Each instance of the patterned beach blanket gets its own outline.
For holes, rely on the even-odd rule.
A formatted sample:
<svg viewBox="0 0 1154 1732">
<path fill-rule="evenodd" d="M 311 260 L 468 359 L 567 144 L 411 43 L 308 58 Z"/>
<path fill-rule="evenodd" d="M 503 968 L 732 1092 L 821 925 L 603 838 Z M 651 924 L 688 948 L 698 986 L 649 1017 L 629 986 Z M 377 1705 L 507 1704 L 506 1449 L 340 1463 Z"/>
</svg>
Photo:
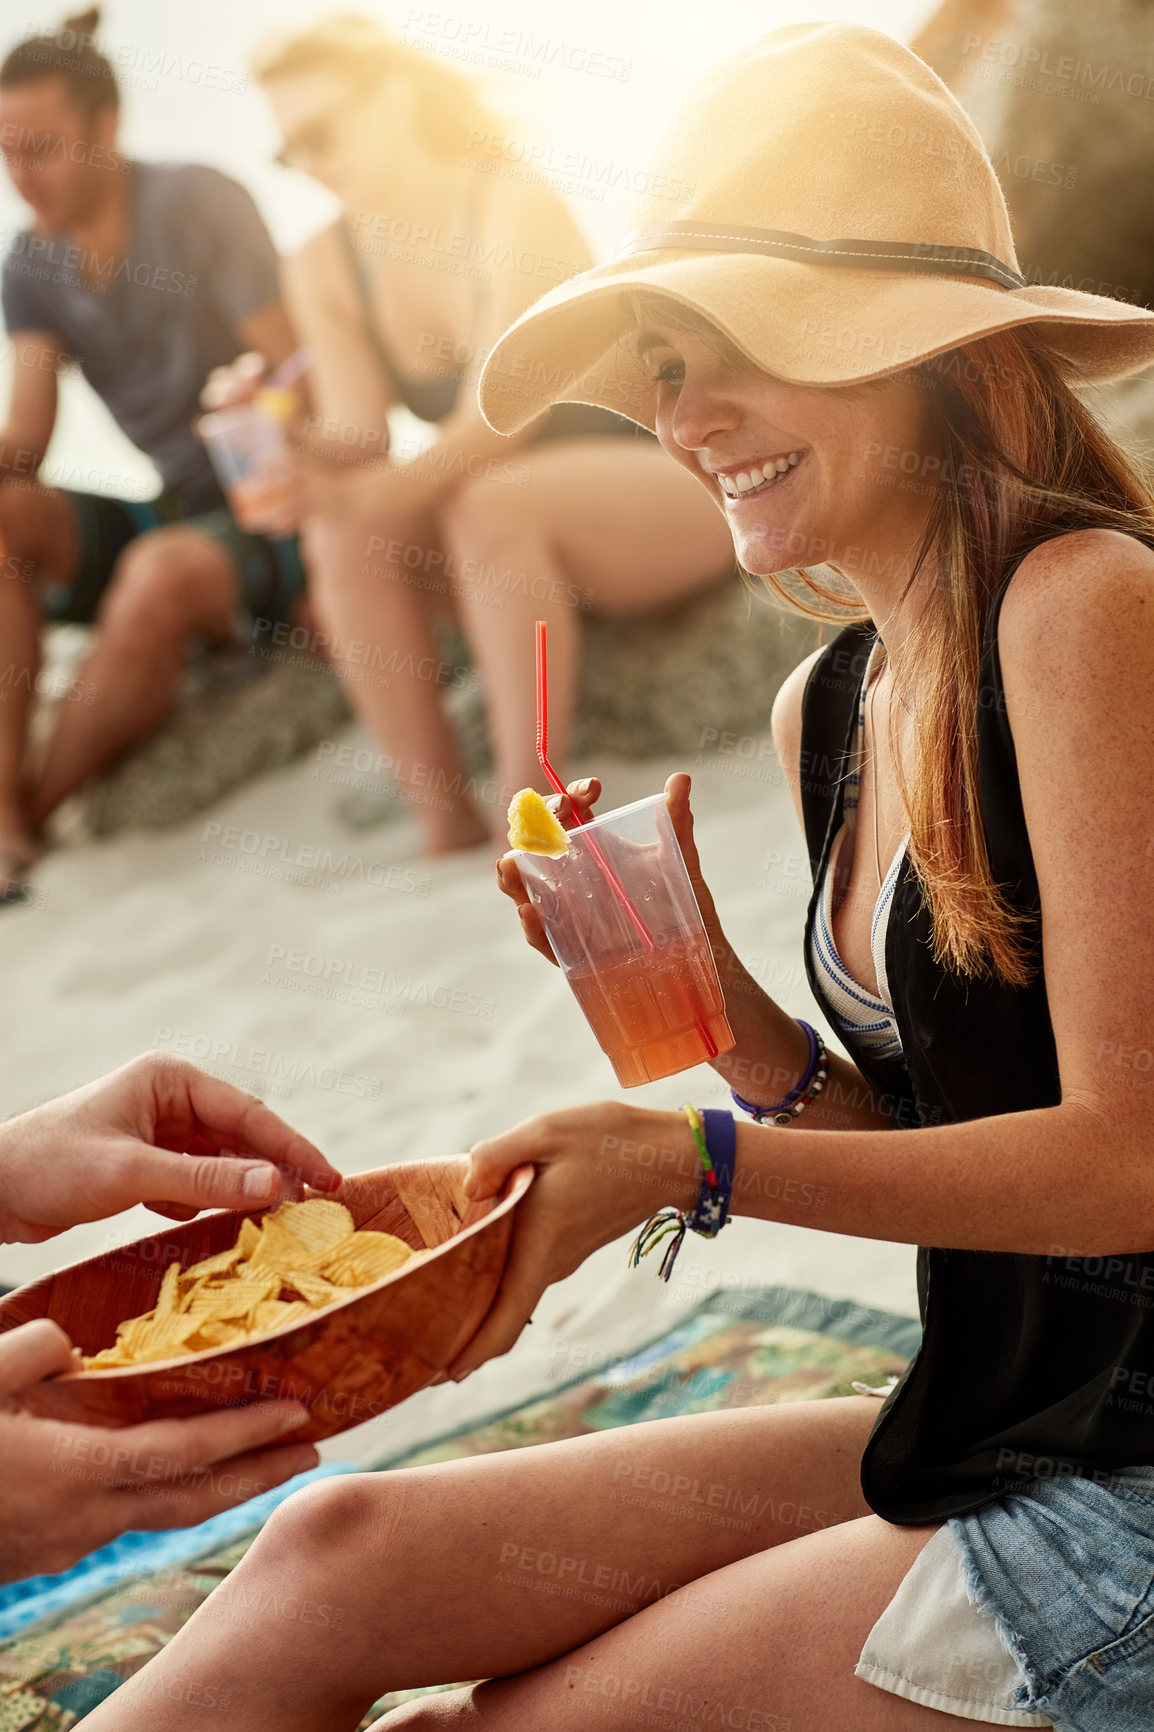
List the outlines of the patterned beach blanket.
<svg viewBox="0 0 1154 1732">
<path fill-rule="evenodd" d="M 652 1419 L 736 1406 L 816 1399 L 850 1393 L 854 1382 L 877 1385 L 901 1373 L 919 1338 L 916 1321 L 789 1289 L 767 1288 L 751 1294 L 716 1294 L 672 1331 L 627 1358 L 607 1363 L 572 1346 L 558 1350 L 553 1387 L 531 1402 L 376 1465 L 380 1469 L 436 1462 L 563 1439 Z M 202 1556 L 137 1575 L 42 1619 L 0 1646 L 0 1732 L 61 1732 L 77 1723 L 163 1647 L 243 1556 L 259 1527 Z M 430 1691 L 392 1693 L 378 1702 L 362 1724 L 369 1727 L 401 1702 Z M 212 1705 L 227 1715 L 227 1688 L 219 1685 Z"/>
</svg>

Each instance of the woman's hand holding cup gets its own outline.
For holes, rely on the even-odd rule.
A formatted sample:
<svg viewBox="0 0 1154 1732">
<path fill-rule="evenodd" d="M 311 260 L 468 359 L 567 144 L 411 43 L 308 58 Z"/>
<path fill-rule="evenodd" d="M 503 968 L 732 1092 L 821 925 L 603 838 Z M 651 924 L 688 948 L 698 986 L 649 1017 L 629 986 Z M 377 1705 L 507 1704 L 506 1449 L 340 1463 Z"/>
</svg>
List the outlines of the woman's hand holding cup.
<svg viewBox="0 0 1154 1732">
<path fill-rule="evenodd" d="M 690 804 L 691 778 L 687 772 L 676 772 L 667 779 L 665 789 L 672 823 L 689 875 L 715 959 L 729 958 L 731 952 L 720 926 L 713 897 L 703 878 L 693 832 L 693 818 Z M 497 887 L 515 903 L 526 942 L 556 966 L 557 961 L 536 909 L 532 906 L 516 861 L 508 854 L 497 860 Z M 602 786 L 598 778 L 586 778 L 569 783 L 565 795 L 553 795 L 546 803 L 564 828 L 570 829 L 587 820 L 601 795 Z"/>
<path fill-rule="evenodd" d="M 510 853 L 498 859 L 496 869 L 499 889 L 512 900 L 517 908 L 526 942 L 557 967 L 557 960 L 538 914 L 530 901 L 518 866 Z M 586 778 L 570 783 L 565 794 L 551 796 L 545 803 L 565 829 L 572 829 L 579 823 L 587 821 L 594 805 L 601 795 L 601 782 L 595 778 Z"/>
</svg>

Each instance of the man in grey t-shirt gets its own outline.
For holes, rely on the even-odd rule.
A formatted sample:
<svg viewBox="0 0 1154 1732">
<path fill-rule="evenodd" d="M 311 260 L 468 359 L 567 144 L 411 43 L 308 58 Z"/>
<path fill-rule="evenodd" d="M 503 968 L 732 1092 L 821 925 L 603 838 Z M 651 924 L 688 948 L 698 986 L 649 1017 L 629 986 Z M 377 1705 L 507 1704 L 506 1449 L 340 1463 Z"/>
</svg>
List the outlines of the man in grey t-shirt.
<svg viewBox="0 0 1154 1732">
<path fill-rule="evenodd" d="M 12 181 L 35 215 L 31 228 L 16 237 L 2 265 L 3 312 L 16 365 L 6 425 L 0 428 L 0 650 L 0 901 L 20 898 L 42 825 L 63 798 L 160 723 L 173 701 L 187 645 L 194 640 L 229 640 L 246 614 L 285 619 L 304 589 L 295 539 L 274 542 L 238 528 L 192 427 L 207 374 L 247 350 L 260 350 L 274 368 L 294 349 L 293 337 L 279 298 L 276 253 L 250 196 L 211 167 L 131 162 L 117 150 L 118 93 L 112 68 L 87 37 L 66 26 L 54 36 L 26 39 L 0 64 L 0 146 Z M 55 425 L 58 367 L 72 357 L 130 439 L 154 460 L 164 491 L 148 503 L 45 487 L 34 478 Z M 92 655 L 63 702 L 36 779 L 25 769 L 27 725 L 38 672 L 40 627 L 43 617 L 98 624 Z"/>
</svg>

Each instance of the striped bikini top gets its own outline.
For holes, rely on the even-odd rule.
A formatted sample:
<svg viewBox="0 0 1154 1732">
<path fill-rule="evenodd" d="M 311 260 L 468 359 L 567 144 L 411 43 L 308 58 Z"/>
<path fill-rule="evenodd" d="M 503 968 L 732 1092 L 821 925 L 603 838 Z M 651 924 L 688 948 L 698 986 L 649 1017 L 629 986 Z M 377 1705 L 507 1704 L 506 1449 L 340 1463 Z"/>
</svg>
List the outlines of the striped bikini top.
<svg viewBox="0 0 1154 1732">
<path fill-rule="evenodd" d="M 902 1057 L 902 1045 L 889 991 L 885 957 L 888 916 L 909 838 L 907 831 L 884 878 L 871 921 L 871 946 L 879 991 L 876 997 L 849 973 L 837 951 L 832 928 L 832 904 L 835 864 L 842 845 L 856 828 L 865 727 L 866 694 L 875 666 L 879 638 L 871 651 L 858 700 L 857 720 L 843 803 L 844 821 L 830 851 L 826 870 L 818 890 L 810 953 L 813 967 L 828 1012 L 841 1031 L 852 1035 L 854 1044 L 880 1059 Z"/>
</svg>

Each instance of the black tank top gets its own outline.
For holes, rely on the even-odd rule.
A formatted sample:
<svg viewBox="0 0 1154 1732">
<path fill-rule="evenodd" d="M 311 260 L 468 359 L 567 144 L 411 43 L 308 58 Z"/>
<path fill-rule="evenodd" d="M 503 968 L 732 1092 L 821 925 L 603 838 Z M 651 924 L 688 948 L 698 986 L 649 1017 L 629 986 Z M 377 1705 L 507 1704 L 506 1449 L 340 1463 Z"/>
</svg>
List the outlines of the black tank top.
<svg viewBox="0 0 1154 1732">
<path fill-rule="evenodd" d="M 945 1520 L 1036 1480 L 1154 1464 L 1154 1251 L 1082 1258 L 920 1247 L 916 1256 L 923 1345 L 882 1408 L 862 1458 L 862 1487 L 871 1507 L 890 1522 L 908 1525 Z M 1060 1104 L 1061 1084 L 1043 972 L 1024 988 L 961 979 L 933 961 L 931 921 L 908 855 L 893 895 L 885 951 L 889 985 L 904 1050 L 900 1060 L 876 1061 L 845 1040 L 865 1078 L 885 1095 L 897 1129 L 951 1123 Z M 803 699 L 801 785 L 804 825 L 815 885 L 821 881 L 841 819 L 845 769 L 865 665 L 877 633 L 869 622 L 845 628 L 810 670 Z M 991 868 L 1012 906 L 1029 916 L 1025 937 L 1032 960 L 1041 963 L 1040 901 L 1007 715 L 997 644 L 997 621 L 1012 569 L 998 587 L 987 621 L 978 694 L 979 798 Z M 804 953 L 811 991 L 829 1011 L 809 958 L 817 890 L 807 908 Z"/>
</svg>

